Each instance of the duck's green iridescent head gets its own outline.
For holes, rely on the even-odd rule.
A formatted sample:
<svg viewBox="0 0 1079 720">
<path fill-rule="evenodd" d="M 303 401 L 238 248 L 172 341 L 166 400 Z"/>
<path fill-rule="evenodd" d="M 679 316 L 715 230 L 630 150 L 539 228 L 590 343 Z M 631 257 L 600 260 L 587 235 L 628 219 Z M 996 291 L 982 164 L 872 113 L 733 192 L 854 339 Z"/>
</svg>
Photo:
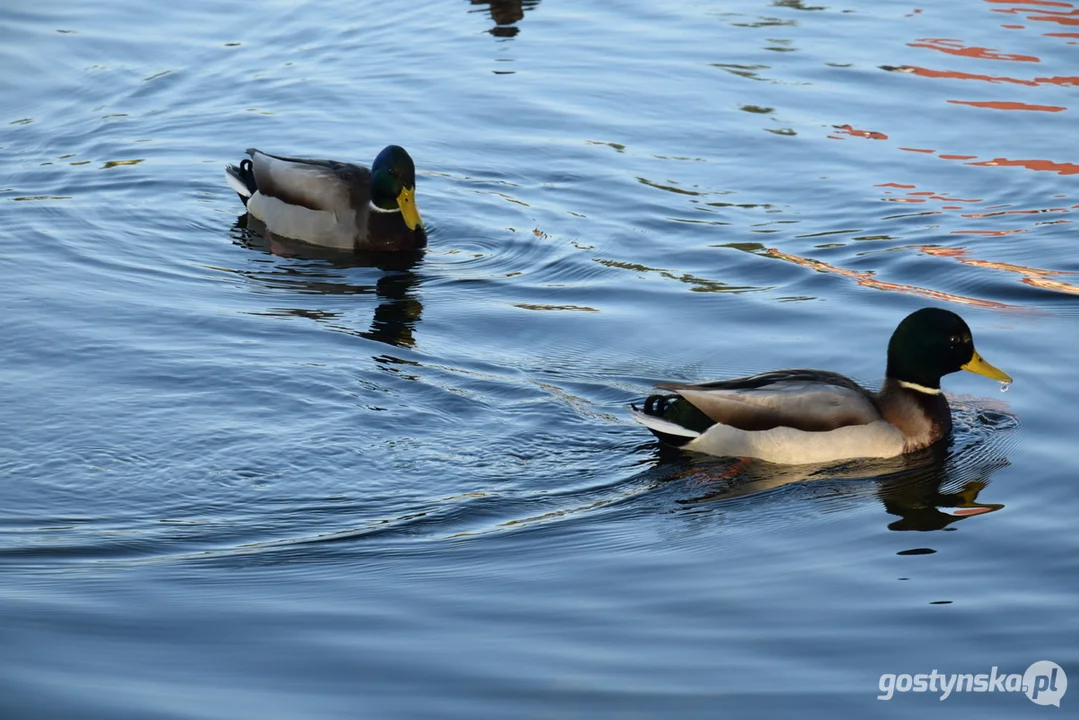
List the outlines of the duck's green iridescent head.
<svg viewBox="0 0 1079 720">
<path fill-rule="evenodd" d="M 388 211 L 400 211 L 408 229 L 413 230 L 424 226 L 418 211 L 415 200 L 415 167 L 412 159 L 402 147 L 391 144 L 381 151 L 372 164 L 372 187 L 371 202 L 378 208 Z"/>
<path fill-rule="evenodd" d="M 888 348 L 887 377 L 932 389 L 939 389 L 941 376 L 961 370 L 965 370 L 1007 383 L 1013 382 L 1011 377 L 984 360 L 974 348 L 970 329 L 962 318 L 953 312 L 936 308 L 924 308 L 909 315 L 901 322 L 891 337 Z"/>
</svg>

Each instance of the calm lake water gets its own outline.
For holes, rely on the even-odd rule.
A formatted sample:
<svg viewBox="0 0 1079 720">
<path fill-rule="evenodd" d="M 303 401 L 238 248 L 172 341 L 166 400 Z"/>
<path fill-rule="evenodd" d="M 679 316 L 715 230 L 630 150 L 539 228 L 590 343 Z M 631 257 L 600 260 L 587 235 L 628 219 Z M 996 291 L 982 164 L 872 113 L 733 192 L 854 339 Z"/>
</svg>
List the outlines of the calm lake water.
<svg viewBox="0 0 1079 720">
<path fill-rule="evenodd" d="M 1079 683 L 1079 561 L 1075 389 L 1079 279 L 1074 214 L 1079 207 L 1079 157 L 1075 145 L 1079 5 L 1061 0 L 959 0 L 922 6 L 885 0 L 684 2 L 330 2 L 15 3 L 0 8 L 3 115 L 0 119 L 0 398 L 0 718 L 1011 717 L 1073 715 L 1078 691 L 1043 709 L 1019 693 L 903 693 L 878 701 L 881 674 L 1022 672 L 1039 659 L 1057 662 Z M 795 469 L 663 455 L 626 408 L 660 381 L 708 379 L 780 367 L 827 367 L 878 384 L 888 336 L 905 313 L 930 304 L 964 315 L 984 356 L 1016 378 L 1008 394 L 981 376 L 948 376 L 958 428 L 944 457 Z M 250 236 L 222 169 L 246 148 L 368 162 L 389 142 L 408 147 L 420 171 L 417 200 L 431 233 L 425 256 L 376 266 L 300 252 Z"/>
</svg>

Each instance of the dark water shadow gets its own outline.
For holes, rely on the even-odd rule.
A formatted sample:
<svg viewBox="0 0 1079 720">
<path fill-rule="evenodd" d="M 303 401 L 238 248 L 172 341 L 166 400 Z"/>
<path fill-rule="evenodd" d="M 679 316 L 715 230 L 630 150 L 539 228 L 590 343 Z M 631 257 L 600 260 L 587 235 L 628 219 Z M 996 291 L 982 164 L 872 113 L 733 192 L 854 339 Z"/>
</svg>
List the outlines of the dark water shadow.
<svg viewBox="0 0 1079 720">
<path fill-rule="evenodd" d="M 496 25 L 487 32 L 496 37 L 514 37 L 519 33 L 518 22 L 525 18 L 525 11 L 531 11 L 537 7 L 541 0 L 470 0 L 472 6 L 479 6 L 469 12 L 481 11 L 485 5 Z"/>
<path fill-rule="evenodd" d="M 142 556 L 128 561 L 219 563 L 231 567 L 331 561 L 354 562 L 360 557 L 380 562 L 405 554 L 436 552 L 447 543 L 518 541 L 526 535 L 541 542 L 606 526 L 636 535 L 642 523 L 668 525 L 668 520 L 690 520 L 693 526 L 726 529 L 738 525 L 760 534 L 808 517 L 814 523 L 824 516 L 844 516 L 879 502 L 886 513 L 885 527 L 892 531 L 946 531 L 958 521 L 1003 510 L 1005 505 L 981 499 L 995 472 L 1009 465 L 1008 449 L 1020 422 L 1011 414 L 986 407 L 986 401 L 953 405 L 957 431 L 950 441 L 920 452 L 893 459 L 852 461 L 818 466 L 787 466 L 662 451 L 653 443 L 624 443 L 625 433 L 611 434 L 617 448 L 602 442 L 596 446 L 597 452 L 617 452 L 621 458 L 649 448 L 654 452 L 626 476 L 595 475 L 596 482 L 583 481 L 576 473 L 572 485 L 561 489 L 500 486 L 485 482 L 466 492 L 403 503 L 354 496 L 298 502 L 290 498 L 274 511 L 277 525 L 271 533 L 241 533 L 242 539 L 218 529 L 199 537 L 199 547 L 170 545 L 167 551 L 144 549 Z M 915 548 L 907 554 L 933 551 Z"/>
<path fill-rule="evenodd" d="M 373 295 L 379 300 L 367 330 L 360 330 L 345 323 L 344 311 L 338 307 L 276 307 L 257 314 L 303 317 L 324 323 L 331 329 L 400 347 L 414 347 L 414 332 L 424 310 L 418 292 L 423 277 L 417 272 L 424 256 L 424 252 L 358 252 L 335 250 L 275 236 L 267 231 L 261 222 L 244 213 L 234 224 L 230 233 L 234 244 L 275 258 L 263 270 L 230 269 L 235 273 L 257 283 L 275 294 L 286 293 L 293 297 L 314 296 Z M 355 269 L 375 269 L 382 272 L 372 283 L 354 283 Z"/>
<path fill-rule="evenodd" d="M 683 454 L 667 449 L 656 449 L 659 464 L 655 469 L 681 484 L 674 506 L 698 512 L 725 507 L 736 501 L 753 502 L 752 497 L 798 487 L 809 488 L 808 497 L 823 509 L 873 493 L 887 513 L 900 519 L 887 522 L 889 531 L 941 531 L 960 520 L 1001 510 L 1004 504 L 981 502 L 978 497 L 989 484 L 992 473 L 1010 465 L 1003 439 L 1019 422 L 1014 416 L 1000 410 L 962 406 L 956 412 L 958 429 L 952 438 L 933 447 L 896 458 L 859 460 L 827 465 L 786 466 L 751 460 L 714 458 Z"/>
<path fill-rule="evenodd" d="M 621 523 L 631 527 L 666 514 L 706 521 L 710 515 L 723 525 L 731 520 L 730 510 L 747 513 L 741 521 L 764 533 L 777 524 L 788 524 L 792 516 L 850 511 L 875 497 L 893 519 L 886 524 L 890 531 L 940 531 L 963 519 L 1003 509 L 1003 504 L 982 502 L 978 499 L 995 471 L 1010 464 L 1004 456 L 992 455 L 974 462 L 945 448 L 892 462 L 853 463 L 828 469 L 767 467 L 726 460 L 680 457 L 668 458 L 627 480 L 557 493 L 472 493 L 439 499 L 392 516 L 373 517 L 332 529 L 310 527 L 309 515 L 298 524 L 307 530 L 277 539 L 222 547 L 219 551 L 170 556 L 175 560 L 254 565 L 325 561 L 332 556 L 354 562 L 357 556 L 388 557 L 403 553 L 435 552 L 443 543 L 478 542 L 540 533 L 544 536 L 574 534 L 603 523 Z M 333 517 L 339 519 L 344 508 L 334 508 Z"/>
</svg>

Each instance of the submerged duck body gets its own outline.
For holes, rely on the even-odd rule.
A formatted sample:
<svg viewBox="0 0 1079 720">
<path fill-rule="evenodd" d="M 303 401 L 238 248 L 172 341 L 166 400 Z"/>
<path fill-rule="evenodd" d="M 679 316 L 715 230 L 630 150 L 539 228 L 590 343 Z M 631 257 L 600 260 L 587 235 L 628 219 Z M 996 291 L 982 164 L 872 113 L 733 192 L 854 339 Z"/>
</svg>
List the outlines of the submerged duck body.
<svg viewBox="0 0 1079 720">
<path fill-rule="evenodd" d="M 808 369 L 784 370 L 703 384 L 666 384 L 658 387 L 666 393 L 649 396 L 641 408 L 633 407 L 634 417 L 668 445 L 717 456 L 748 457 L 786 464 L 820 463 L 867 457 L 887 458 L 925 448 L 950 435 L 952 427 L 951 411 L 939 384 L 942 376 L 963 369 L 1003 382 L 1012 382 L 1008 375 L 984 361 L 975 350 L 969 328 L 957 314 L 942 309 L 928 308 L 914 312 L 900 323 L 889 342 L 886 378 L 879 392 L 870 391 L 839 373 Z"/>
<path fill-rule="evenodd" d="M 412 159 L 403 148 L 391 144 L 377 156 L 370 170 L 360 165 L 329 160 L 296 158 L 273 155 L 253 148 L 246 151 L 250 158 L 226 167 L 226 180 L 242 199 L 250 215 L 263 223 L 269 232 L 283 237 L 337 250 L 370 251 L 410 251 L 424 248 L 428 239 L 415 202 L 415 171 Z"/>
</svg>

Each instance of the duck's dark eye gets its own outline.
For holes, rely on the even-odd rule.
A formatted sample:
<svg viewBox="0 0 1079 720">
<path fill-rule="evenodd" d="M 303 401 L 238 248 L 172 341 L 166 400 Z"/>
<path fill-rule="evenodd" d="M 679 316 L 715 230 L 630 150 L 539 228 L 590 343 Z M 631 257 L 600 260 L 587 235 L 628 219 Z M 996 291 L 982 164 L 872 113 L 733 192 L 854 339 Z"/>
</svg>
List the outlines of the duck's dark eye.
<svg viewBox="0 0 1079 720">
<path fill-rule="evenodd" d="M 960 344 L 961 340 L 960 336 L 956 335 L 952 335 L 949 339 L 951 345 L 955 346 Z"/>
</svg>

